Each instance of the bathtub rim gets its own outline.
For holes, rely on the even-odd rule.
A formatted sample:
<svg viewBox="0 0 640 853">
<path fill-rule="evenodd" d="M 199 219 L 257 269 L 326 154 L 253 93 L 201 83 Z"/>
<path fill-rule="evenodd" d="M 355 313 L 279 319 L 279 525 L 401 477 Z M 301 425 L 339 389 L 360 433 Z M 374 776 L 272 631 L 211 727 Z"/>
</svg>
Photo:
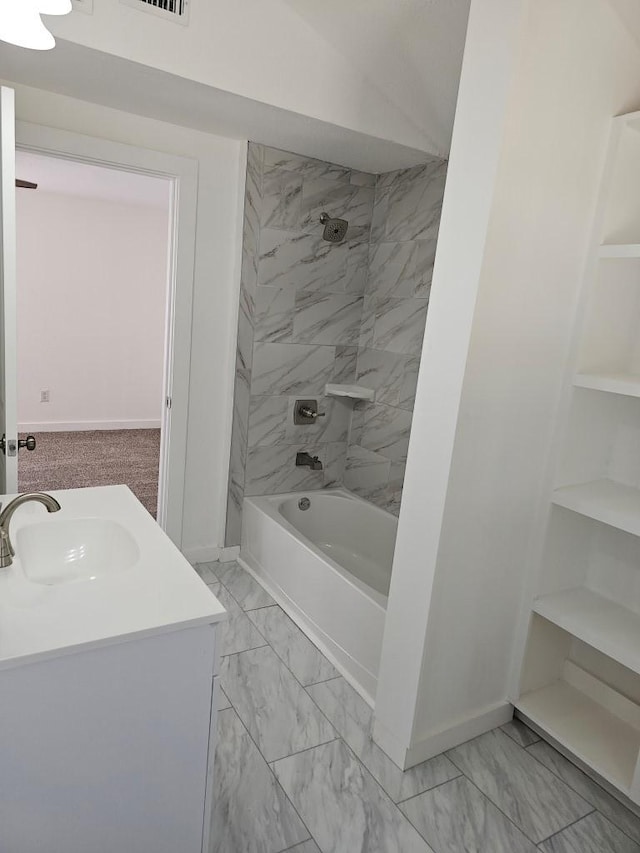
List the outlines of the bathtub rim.
<svg viewBox="0 0 640 853">
<path fill-rule="evenodd" d="M 287 499 L 298 499 L 302 497 L 323 496 L 333 495 L 342 497 L 365 505 L 367 509 L 391 518 L 397 523 L 397 517 L 390 513 L 344 488 L 335 488 L 331 489 L 298 491 L 271 495 L 247 496 L 243 500 L 249 501 L 273 520 L 280 525 L 306 549 L 319 556 L 326 562 L 333 571 L 338 573 L 346 582 L 368 597 L 386 616 L 388 597 L 379 592 L 358 578 L 327 554 L 283 516 L 279 510 L 278 504 Z"/>
</svg>

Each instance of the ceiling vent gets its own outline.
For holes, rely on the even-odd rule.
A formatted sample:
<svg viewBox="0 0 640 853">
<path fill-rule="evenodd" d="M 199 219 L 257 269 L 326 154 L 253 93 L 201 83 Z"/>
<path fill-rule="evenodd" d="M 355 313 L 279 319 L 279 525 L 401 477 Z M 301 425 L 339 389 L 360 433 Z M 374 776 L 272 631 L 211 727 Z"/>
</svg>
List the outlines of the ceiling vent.
<svg viewBox="0 0 640 853">
<path fill-rule="evenodd" d="M 121 3 L 139 10 L 143 12 L 147 12 L 171 21 L 185 25 L 188 23 L 188 16 L 190 0 L 121 0 Z"/>
</svg>

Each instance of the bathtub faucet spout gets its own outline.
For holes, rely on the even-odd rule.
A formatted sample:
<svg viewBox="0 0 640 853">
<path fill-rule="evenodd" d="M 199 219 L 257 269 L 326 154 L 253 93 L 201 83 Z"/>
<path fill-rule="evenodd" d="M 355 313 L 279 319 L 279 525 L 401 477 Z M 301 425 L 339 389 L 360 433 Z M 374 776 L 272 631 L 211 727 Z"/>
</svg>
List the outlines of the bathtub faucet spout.
<svg viewBox="0 0 640 853">
<path fill-rule="evenodd" d="M 318 456 L 312 456 L 306 452 L 296 452 L 296 466 L 299 467 L 307 466 L 312 470 L 323 470 L 323 465 Z"/>
</svg>

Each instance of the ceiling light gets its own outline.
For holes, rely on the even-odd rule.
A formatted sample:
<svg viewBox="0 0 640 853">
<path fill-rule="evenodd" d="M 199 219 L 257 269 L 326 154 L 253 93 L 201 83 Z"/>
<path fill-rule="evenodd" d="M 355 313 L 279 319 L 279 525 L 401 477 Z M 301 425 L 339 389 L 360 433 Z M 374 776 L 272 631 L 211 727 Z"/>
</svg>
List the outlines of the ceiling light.
<svg viewBox="0 0 640 853">
<path fill-rule="evenodd" d="M 21 0 L 0 0 L 0 40 L 22 47 L 39 50 L 47 50 L 55 47 L 55 39 L 43 24 L 35 4 Z"/>
<path fill-rule="evenodd" d="M 66 15 L 72 11 L 72 5 L 71 0 L 35 0 L 35 5 L 38 11 L 42 15 Z"/>
</svg>

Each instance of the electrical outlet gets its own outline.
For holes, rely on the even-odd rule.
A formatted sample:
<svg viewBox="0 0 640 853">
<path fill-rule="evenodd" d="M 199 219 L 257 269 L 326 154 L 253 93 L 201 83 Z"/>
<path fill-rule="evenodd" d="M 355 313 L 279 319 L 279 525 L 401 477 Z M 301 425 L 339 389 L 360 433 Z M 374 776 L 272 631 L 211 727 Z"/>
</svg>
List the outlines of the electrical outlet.
<svg viewBox="0 0 640 853">
<path fill-rule="evenodd" d="M 72 0 L 73 9 L 87 14 L 93 14 L 93 0 Z"/>
<path fill-rule="evenodd" d="M 50 399 L 50 394 L 49 389 L 45 389 L 41 391 L 40 402 L 43 403 L 49 403 Z"/>
</svg>

